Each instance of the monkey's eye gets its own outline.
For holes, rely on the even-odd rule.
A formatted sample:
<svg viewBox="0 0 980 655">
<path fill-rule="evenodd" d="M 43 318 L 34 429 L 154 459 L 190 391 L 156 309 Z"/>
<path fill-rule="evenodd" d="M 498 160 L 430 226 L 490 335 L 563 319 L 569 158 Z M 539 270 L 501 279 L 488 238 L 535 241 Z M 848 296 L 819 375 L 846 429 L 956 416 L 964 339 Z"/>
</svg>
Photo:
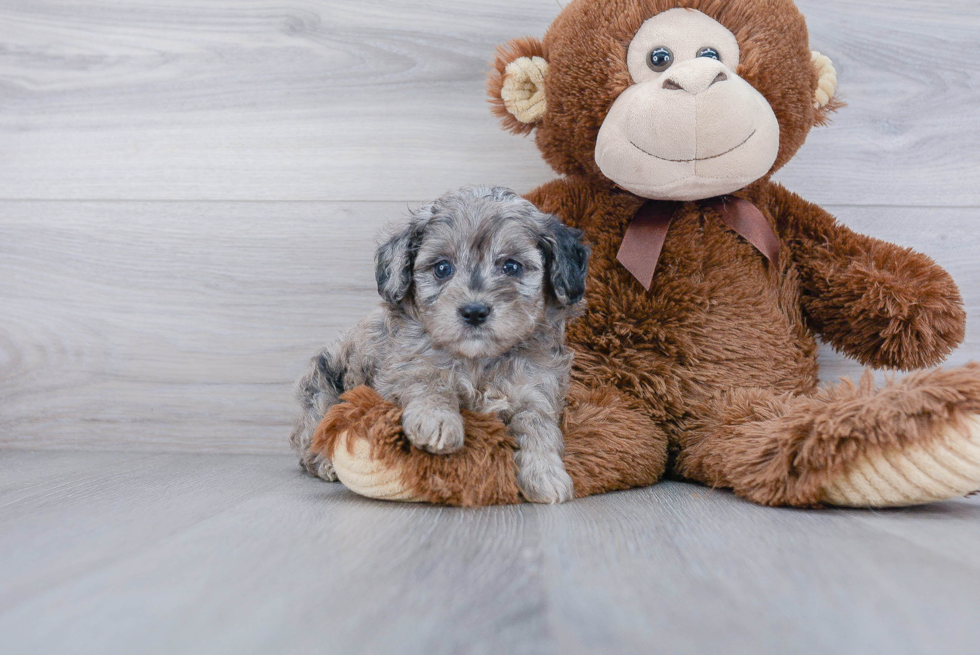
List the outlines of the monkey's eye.
<svg viewBox="0 0 980 655">
<path fill-rule="evenodd" d="M 514 260 L 510 259 L 505 262 L 502 267 L 503 273 L 509 276 L 516 277 L 520 276 L 523 272 L 523 268 L 522 264 Z"/>
<path fill-rule="evenodd" d="M 716 49 L 709 47 L 704 47 L 697 52 L 697 57 L 711 58 L 720 61 L 720 55 Z"/>
<path fill-rule="evenodd" d="M 647 61 L 649 67 L 656 72 L 662 72 L 667 70 L 672 64 L 674 60 L 674 56 L 671 50 L 665 47 L 656 47 L 650 54 Z"/>
<path fill-rule="evenodd" d="M 451 277 L 454 273 L 454 266 L 447 260 L 443 260 L 437 263 L 436 263 L 433 269 L 435 277 L 440 280 L 445 280 Z"/>
</svg>

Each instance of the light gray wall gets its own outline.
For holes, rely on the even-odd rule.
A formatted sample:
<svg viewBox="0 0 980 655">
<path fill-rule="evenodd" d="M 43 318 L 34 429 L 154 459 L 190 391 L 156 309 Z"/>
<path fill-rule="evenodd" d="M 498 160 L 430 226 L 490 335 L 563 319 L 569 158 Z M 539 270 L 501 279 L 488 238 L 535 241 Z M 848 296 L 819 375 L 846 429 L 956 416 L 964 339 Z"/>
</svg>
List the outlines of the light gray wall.
<svg viewBox="0 0 980 655">
<path fill-rule="evenodd" d="M 0 445 L 36 448 L 85 447 L 258 452 L 282 452 L 293 407 L 290 388 L 309 353 L 376 304 L 371 265 L 374 233 L 382 224 L 406 214 L 406 207 L 464 183 L 495 182 L 525 191 L 553 177 L 530 141 L 500 131 L 484 100 L 484 73 L 495 44 L 520 35 L 541 35 L 560 8 L 554 0 L 215 1 L 137 0 L 89 2 L 0 0 Z M 812 46 L 835 59 L 846 107 L 830 128 L 818 130 L 778 179 L 856 229 L 924 251 L 954 272 L 975 320 L 980 314 L 980 5 L 974 0 L 799 0 L 811 28 Z M 860 374 L 861 368 L 826 351 L 824 378 Z M 966 344 L 952 362 L 980 358 L 980 328 L 972 320 Z"/>
</svg>

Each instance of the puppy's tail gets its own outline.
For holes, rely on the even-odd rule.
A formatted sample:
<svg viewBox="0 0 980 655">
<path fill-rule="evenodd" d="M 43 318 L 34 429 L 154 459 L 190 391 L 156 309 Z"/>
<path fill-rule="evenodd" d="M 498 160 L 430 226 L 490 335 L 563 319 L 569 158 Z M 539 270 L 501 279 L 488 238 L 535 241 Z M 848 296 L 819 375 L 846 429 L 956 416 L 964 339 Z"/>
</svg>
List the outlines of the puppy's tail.
<svg viewBox="0 0 980 655">
<path fill-rule="evenodd" d="M 312 357 L 305 373 L 296 384 L 296 396 L 302 407 L 301 413 L 297 418 L 289 440 L 293 449 L 300 457 L 300 463 L 308 472 L 319 477 L 330 480 L 336 479 L 329 461 L 309 451 L 314 432 L 324 416 L 331 407 L 339 402 L 339 397 L 344 391 L 344 380 L 346 372 L 346 366 L 342 356 L 342 348 L 324 348 Z"/>
</svg>

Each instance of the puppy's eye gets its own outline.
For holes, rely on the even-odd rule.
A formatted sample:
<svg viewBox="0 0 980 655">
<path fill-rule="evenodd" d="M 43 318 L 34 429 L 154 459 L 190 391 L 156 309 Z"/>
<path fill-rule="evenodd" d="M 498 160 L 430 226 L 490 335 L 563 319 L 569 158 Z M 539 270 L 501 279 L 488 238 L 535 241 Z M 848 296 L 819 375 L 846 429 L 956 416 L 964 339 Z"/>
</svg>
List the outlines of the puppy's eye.
<svg viewBox="0 0 980 655">
<path fill-rule="evenodd" d="M 672 64 L 674 60 L 674 56 L 671 50 L 662 46 L 656 48 L 649 54 L 647 62 L 649 67 L 656 72 L 662 72 L 667 70 Z"/>
<path fill-rule="evenodd" d="M 520 276 L 523 272 L 523 264 L 511 259 L 506 261 L 503 265 L 502 268 L 503 273 L 509 276 L 516 277 Z"/>
<path fill-rule="evenodd" d="M 437 263 L 436 264 L 433 269 L 435 277 L 440 280 L 445 280 L 451 277 L 454 273 L 454 267 L 448 260 L 444 260 Z"/>
<path fill-rule="evenodd" d="M 716 49 L 709 47 L 704 47 L 697 52 L 697 57 L 701 57 L 714 59 L 720 61 L 720 55 Z"/>
</svg>

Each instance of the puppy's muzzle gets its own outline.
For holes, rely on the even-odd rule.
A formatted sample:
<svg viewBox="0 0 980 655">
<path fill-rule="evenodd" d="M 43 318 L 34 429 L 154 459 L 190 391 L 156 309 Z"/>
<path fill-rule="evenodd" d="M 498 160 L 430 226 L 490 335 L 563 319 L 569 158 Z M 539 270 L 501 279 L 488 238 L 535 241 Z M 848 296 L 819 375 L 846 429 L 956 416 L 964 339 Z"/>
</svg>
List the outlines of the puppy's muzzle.
<svg viewBox="0 0 980 655">
<path fill-rule="evenodd" d="M 470 303 L 459 308 L 459 313 L 465 323 L 475 327 L 482 325 L 490 314 L 492 309 L 489 305 L 482 303 Z"/>
</svg>

